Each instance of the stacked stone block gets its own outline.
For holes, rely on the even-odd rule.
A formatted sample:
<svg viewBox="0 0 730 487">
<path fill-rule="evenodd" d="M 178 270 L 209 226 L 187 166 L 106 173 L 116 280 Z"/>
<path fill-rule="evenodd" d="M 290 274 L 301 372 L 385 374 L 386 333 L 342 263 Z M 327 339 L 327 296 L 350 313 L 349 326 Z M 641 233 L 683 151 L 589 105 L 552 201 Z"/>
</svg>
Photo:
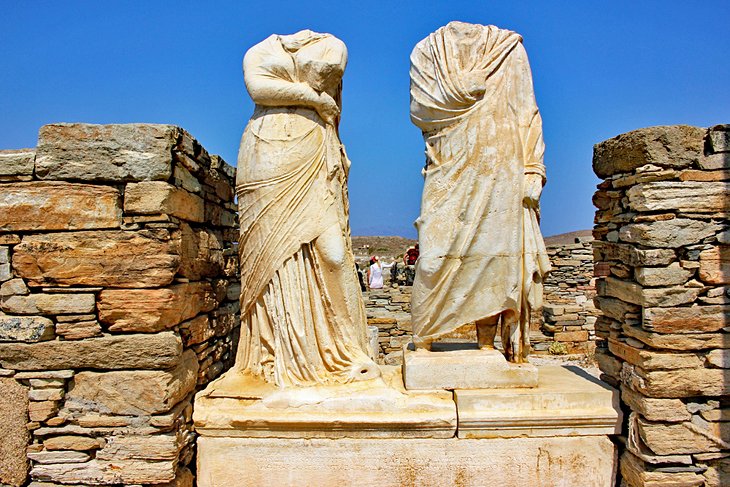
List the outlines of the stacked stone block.
<svg viewBox="0 0 730 487">
<path fill-rule="evenodd" d="M 596 303 L 602 312 L 595 325 L 597 335 L 607 340 L 607 347 L 596 354 L 605 380 L 620 388 L 627 419 L 623 432 L 625 444 L 620 469 L 626 486 L 658 485 L 707 486 L 730 485 L 730 264 L 730 125 L 722 125 L 707 129 L 685 126 L 652 127 L 624 134 L 594 146 L 594 172 L 603 179 L 593 199 L 597 209 L 594 228 L 596 270 L 602 277 L 598 282 Z"/>
<path fill-rule="evenodd" d="M 396 365 L 402 363 L 402 347 L 411 341 L 412 331 L 410 311 L 411 291 L 411 286 L 397 286 L 363 292 L 366 309 L 368 325 L 378 327 L 378 361 L 390 365 Z"/>
<path fill-rule="evenodd" d="M 193 484 L 189 466 L 194 453 L 194 433 L 191 420 L 193 395 L 233 363 L 239 317 L 236 206 L 234 202 L 234 169 L 217 156 L 208 154 L 192 136 L 178 127 L 163 125 L 112 125 L 56 124 L 41 127 L 37 149 L 0 151 L 0 391 L 11 391 L 13 410 L 0 412 L 4 422 L 9 417 L 14 447 L 5 457 L 17 459 L 9 468 L 0 461 L 0 483 L 22 485 L 29 469 L 31 480 L 62 484 L 99 485 L 124 484 Z"/>
<path fill-rule="evenodd" d="M 584 353 L 592 351 L 595 346 L 595 336 L 594 327 L 598 314 L 593 302 L 595 295 L 593 252 L 590 238 L 577 238 L 575 243 L 548 246 L 547 250 L 552 266 L 552 270 L 545 280 L 542 316 L 542 330 L 552 337 L 555 342 L 563 346 L 559 348 L 566 353 Z M 542 341 L 532 345 L 537 351 L 549 351 L 550 343 Z"/>
</svg>

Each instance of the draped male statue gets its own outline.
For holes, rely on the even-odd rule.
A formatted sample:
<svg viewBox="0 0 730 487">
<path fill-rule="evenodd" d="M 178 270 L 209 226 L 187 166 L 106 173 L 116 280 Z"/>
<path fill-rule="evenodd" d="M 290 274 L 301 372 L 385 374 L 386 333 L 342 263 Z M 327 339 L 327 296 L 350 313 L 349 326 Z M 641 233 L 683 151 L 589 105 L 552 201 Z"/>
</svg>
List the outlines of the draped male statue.
<svg viewBox="0 0 730 487">
<path fill-rule="evenodd" d="M 415 346 L 429 349 L 431 342 L 469 323 L 475 322 L 480 349 L 493 349 L 497 326 L 501 323 L 504 354 L 510 362 L 523 363 L 529 351 L 529 330 L 530 310 L 541 305 L 543 277 L 550 267 L 539 225 L 539 199 L 545 180 L 541 118 L 536 105 L 528 60 L 520 35 L 497 27 L 451 22 L 418 43 L 411 54 L 411 120 L 422 130 L 426 145 L 427 164 L 424 170 L 425 181 L 420 216 L 416 223 L 421 251 L 412 292 L 412 313 Z"/>
</svg>

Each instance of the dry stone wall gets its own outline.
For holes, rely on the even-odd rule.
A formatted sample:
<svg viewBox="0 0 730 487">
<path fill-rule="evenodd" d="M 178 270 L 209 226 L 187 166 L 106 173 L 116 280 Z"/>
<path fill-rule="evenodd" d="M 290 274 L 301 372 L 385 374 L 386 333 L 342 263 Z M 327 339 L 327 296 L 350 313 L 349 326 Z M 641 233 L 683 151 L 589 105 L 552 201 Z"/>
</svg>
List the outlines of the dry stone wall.
<svg viewBox="0 0 730 487">
<path fill-rule="evenodd" d="M 596 340 L 594 327 L 599 311 L 594 307 L 595 287 L 592 242 L 592 238 L 577 238 L 574 243 L 547 246 L 547 250 L 551 261 L 552 270 L 544 281 L 544 299 L 541 330 L 554 341 L 540 340 L 532 344 L 536 351 L 551 351 L 555 353 L 585 353 L 594 350 Z"/>
<path fill-rule="evenodd" d="M 626 420 L 623 432 L 624 447 L 619 467 L 626 486 L 662 485 L 707 486 L 730 485 L 730 233 L 730 124 L 706 129 L 687 126 L 652 127 L 624 134 L 594 146 L 593 168 L 603 180 L 593 198 L 596 208 L 594 243 L 597 274 L 602 276 L 598 282 L 596 303 L 602 312 L 595 325 L 597 335 L 607 340 L 607 348 L 598 349 L 597 357 L 605 380 L 620 388 Z"/>
<path fill-rule="evenodd" d="M 234 169 L 216 155 L 209 155 L 191 135 L 177 127 L 165 125 L 111 125 L 55 124 L 41 127 L 36 149 L 0 151 L 0 382 L 2 433 L 12 440 L 0 446 L 0 484 L 22 485 L 29 471 L 31 480 L 77 485 L 156 484 L 192 485 L 191 461 L 195 450 L 191 418 L 193 394 L 232 365 L 239 323 L 236 207 L 234 201 Z"/>
</svg>

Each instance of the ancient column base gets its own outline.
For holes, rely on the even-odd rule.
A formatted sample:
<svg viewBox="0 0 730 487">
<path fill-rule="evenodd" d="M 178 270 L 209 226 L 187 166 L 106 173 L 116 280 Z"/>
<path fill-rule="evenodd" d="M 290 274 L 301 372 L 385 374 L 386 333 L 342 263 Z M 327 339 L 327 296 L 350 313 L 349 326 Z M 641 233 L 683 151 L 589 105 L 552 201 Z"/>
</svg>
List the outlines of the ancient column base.
<svg viewBox="0 0 730 487">
<path fill-rule="evenodd" d="M 405 387 L 409 390 L 426 390 L 443 389 L 447 390 L 466 389 L 514 388 L 530 388 L 538 385 L 538 368 L 530 363 L 520 364 L 509 363 L 498 350 L 481 350 L 470 344 L 442 343 L 434 343 L 430 351 L 422 349 L 412 350 L 406 345 L 403 349 L 403 372 Z"/>
<path fill-rule="evenodd" d="M 213 383 L 196 397 L 194 417 L 198 440 L 198 487 L 241 485 L 295 486 L 439 486 L 448 485 L 471 486 L 602 486 L 613 485 L 616 468 L 616 450 L 608 435 L 615 433 L 620 422 L 616 391 L 578 369 L 540 366 L 540 381 L 535 388 L 411 391 L 404 388 L 399 367 L 383 367 L 383 379 L 341 386 L 280 390 L 242 376 L 228 375 Z"/>
</svg>

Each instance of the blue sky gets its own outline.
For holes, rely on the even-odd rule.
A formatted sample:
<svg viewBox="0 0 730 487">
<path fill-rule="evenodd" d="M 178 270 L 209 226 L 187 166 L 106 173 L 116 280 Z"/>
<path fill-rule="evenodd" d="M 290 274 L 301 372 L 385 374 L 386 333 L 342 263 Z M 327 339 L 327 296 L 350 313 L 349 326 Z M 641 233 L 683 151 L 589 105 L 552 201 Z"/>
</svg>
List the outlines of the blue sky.
<svg viewBox="0 0 730 487">
<path fill-rule="evenodd" d="M 543 116 L 548 180 L 543 199 L 543 234 L 550 235 L 592 227 L 593 210 L 591 199 L 597 180 L 591 170 L 592 145 L 638 127 L 679 123 L 704 126 L 730 122 L 730 27 L 730 2 L 644 1 L 526 1 L 316 2 L 179 1 L 31 2 L 0 0 L 0 148 L 34 147 L 38 128 L 45 123 L 64 121 L 99 123 L 151 122 L 177 124 L 189 130 L 208 150 L 235 164 L 240 136 L 254 108 L 244 88 L 240 62 L 245 50 L 272 33 L 288 34 L 304 28 L 335 34 L 348 45 L 349 62 L 344 82 L 342 137 L 353 163 L 350 184 L 352 234 L 416 236 L 412 223 L 418 215 L 422 187 L 423 143 L 420 132 L 409 122 L 408 56 L 415 43 L 452 19 L 499 26 L 522 33 L 532 67 L 537 101 Z"/>
</svg>

